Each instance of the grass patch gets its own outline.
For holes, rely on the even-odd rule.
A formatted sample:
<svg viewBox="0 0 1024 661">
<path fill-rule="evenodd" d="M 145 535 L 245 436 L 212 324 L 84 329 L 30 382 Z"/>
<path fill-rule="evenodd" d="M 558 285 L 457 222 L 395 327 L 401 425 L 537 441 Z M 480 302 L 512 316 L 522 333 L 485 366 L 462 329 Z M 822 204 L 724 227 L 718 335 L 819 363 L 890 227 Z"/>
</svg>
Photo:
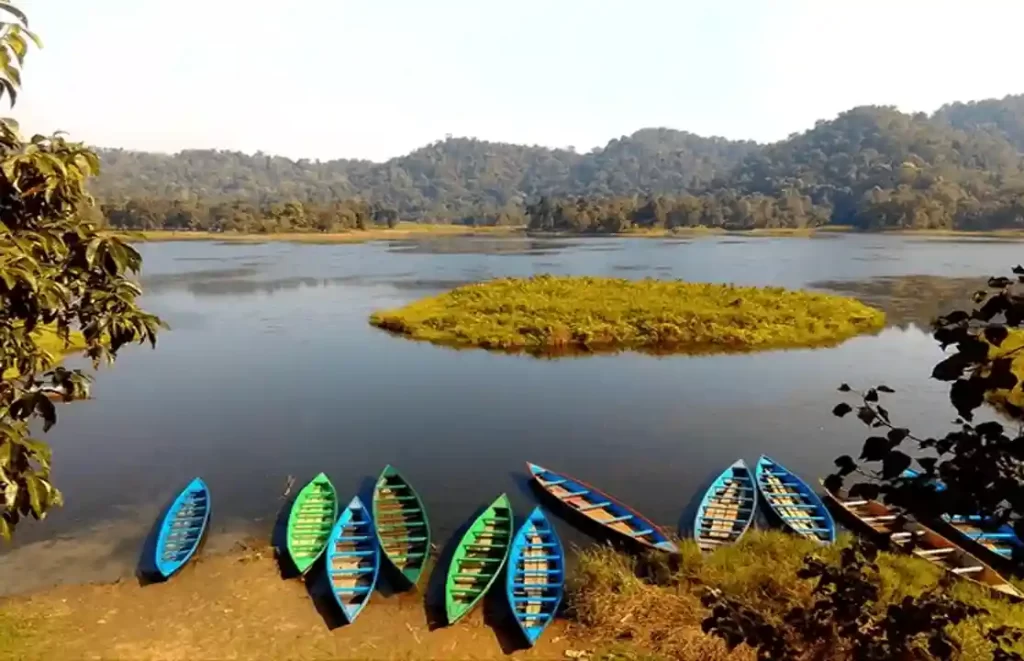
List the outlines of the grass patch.
<svg viewBox="0 0 1024 661">
<path fill-rule="evenodd" d="M 780 288 L 760 288 L 686 282 L 541 275 L 526 279 L 507 278 L 464 286 L 435 297 L 426 298 L 396 310 L 379 311 L 370 316 L 370 324 L 415 339 L 455 346 L 555 354 L 629 349 L 662 353 L 708 353 L 833 344 L 855 335 L 883 328 L 885 314 L 854 299 L 826 294 L 790 291 Z"/>
<path fill-rule="evenodd" d="M 134 242 L 187 241 L 217 241 L 247 243 L 286 242 L 321 244 L 358 243 L 376 240 L 399 239 L 420 236 L 438 235 L 451 236 L 501 235 L 522 233 L 524 228 L 504 226 L 488 227 L 473 227 L 458 225 L 407 223 L 400 223 L 394 228 L 378 228 L 328 233 L 311 231 L 305 232 L 259 233 L 190 231 L 160 230 L 134 231 L 110 231 L 106 232 Z"/>
<path fill-rule="evenodd" d="M 683 556 L 677 568 L 670 568 L 662 555 L 639 559 L 600 546 L 580 551 L 576 572 L 569 576 L 568 599 L 571 612 L 598 648 L 614 649 L 628 659 L 626 646 L 640 658 L 670 658 L 682 661 L 754 661 L 755 653 L 744 645 L 730 653 L 719 639 L 704 634 L 699 627 L 707 612 L 700 602 L 701 591 L 709 587 L 718 588 L 778 623 L 792 606 L 811 606 L 813 582 L 795 578 L 808 552 L 835 563 L 841 550 L 851 542 L 851 536 L 842 534 L 835 545 L 823 548 L 810 541 L 775 531 L 751 531 L 736 545 L 722 548 L 711 554 L 702 554 L 691 540 L 681 544 Z M 991 613 L 954 627 L 951 634 L 963 645 L 963 659 L 989 661 L 993 653 L 981 634 L 990 625 L 1024 626 L 1024 606 L 997 598 L 978 586 L 960 581 L 949 588 L 957 598 L 986 608 Z M 881 610 L 907 596 L 916 596 L 939 583 L 941 571 L 926 561 L 910 556 L 882 553 L 878 559 L 883 593 L 878 606 Z"/>
<path fill-rule="evenodd" d="M 36 342 L 39 347 L 51 355 L 54 359 L 47 369 L 59 363 L 62 358 L 72 353 L 82 351 L 86 346 L 85 339 L 81 332 L 73 330 L 70 335 L 70 344 L 65 346 L 64 341 L 58 334 L 54 326 L 40 327 L 34 333 Z M 3 372 L 0 378 L 5 379 L 17 378 L 19 372 L 12 367 Z"/>
</svg>

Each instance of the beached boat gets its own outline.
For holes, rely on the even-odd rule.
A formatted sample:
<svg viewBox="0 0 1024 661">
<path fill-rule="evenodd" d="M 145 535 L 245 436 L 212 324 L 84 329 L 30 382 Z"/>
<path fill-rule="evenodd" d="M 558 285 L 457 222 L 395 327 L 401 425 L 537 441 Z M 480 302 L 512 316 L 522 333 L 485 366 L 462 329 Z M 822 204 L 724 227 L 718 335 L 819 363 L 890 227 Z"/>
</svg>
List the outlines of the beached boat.
<svg viewBox="0 0 1024 661">
<path fill-rule="evenodd" d="M 539 505 L 530 514 L 513 539 L 506 576 L 506 595 L 512 611 L 529 644 L 533 645 L 553 618 L 563 597 L 565 574 L 565 557 L 563 547 L 556 532 Z"/>
<path fill-rule="evenodd" d="M 320 473 L 302 488 L 297 495 L 290 512 L 287 526 L 286 541 L 288 553 L 299 572 L 305 574 L 321 555 L 326 547 L 330 533 L 338 516 L 338 505 L 336 492 L 332 483 L 324 473 Z"/>
<path fill-rule="evenodd" d="M 191 559 L 199 546 L 208 527 L 211 509 L 210 492 L 204 481 L 197 476 L 182 490 L 168 508 L 160 525 L 154 552 L 154 565 L 158 573 L 165 579 L 173 575 Z"/>
<path fill-rule="evenodd" d="M 941 518 L 944 524 L 967 544 L 970 550 L 975 550 L 984 554 L 991 554 L 996 562 L 1019 562 L 1024 556 L 1024 543 L 1016 533 L 1012 525 L 1005 523 L 997 525 L 979 515 L 956 515 L 944 514 Z M 944 491 L 947 486 L 937 479 L 932 482 L 932 486 L 938 491 Z M 905 469 L 902 477 L 915 478 L 920 474 L 912 469 Z"/>
<path fill-rule="evenodd" d="M 392 466 L 388 465 L 382 470 L 374 488 L 372 500 L 373 516 L 377 538 L 385 556 L 411 586 L 415 586 L 419 580 L 430 553 L 431 547 L 430 525 L 422 500 L 406 479 Z"/>
<path fill-rule="evenodd" d="M 776 516 L 789 531 L 822 543 L 829 544 L 835 541 L 836 531 L 832 517 L 815 491 L 799 477 L 766 455 L 761 455 L 755 469 L 755 478 L 762 497 Z"/>
<path fill-rule="evenodd" d="M 703 551 L 711 551 L 722 545 L 734 543 L 746 532 L 755 517 L 758 503 L 757 488 L 752 474 L 743 459 L 737 461 L 720 474 L 706 491 L 697 511 L 693 529 L 693 537 Z"/>
<path fill-rule="evenodd" d="M 491 586 L 501 571 L 507 559 L 512 539 L 513 513 L 508 496 L 503 493 L 484 510 L 471 524 L 456 547 L 448 569 L 445 590 L 446 611 L 448 623 L 452 625 L 472 610 Z"/>
<path fill-rule="evenodd" d="M 577 479 L 558 473 L 528 462 L 527 466 L 530 473 L 542 489 L 569 508 L 625 538 L 639 543 L 644 546 L 672 553 L 678 552 L 678 546 L 669 539 L 659 527 L 638 512 L 609 495 L 598 490 Z"/>
<path fill-rule="evenodd" d="M 374 530 L 374 524 L 369 512 L 358 497 L 353 498 L 341 514 L 331 531 L 326 553 L 327 574 L 332 593 L 347 621 L 352 623 L 369 600 L 376 584 L 380 565 L 380 548 Z"/>
<path fill-rule="evenodd" d="M 874 500 L 860 499 L 846 499 L 827 491 L 826 495 L 861 533 L 873 538 L 889 548 L 903 551 L 925 559 L 951 574 L 989 588 L 998 594 L 1018 600 L 1024 599 L 1024 595 L 996 571 L 977 557 L 925 525 L 907 518 L 901 510 Z"/>
</svg>

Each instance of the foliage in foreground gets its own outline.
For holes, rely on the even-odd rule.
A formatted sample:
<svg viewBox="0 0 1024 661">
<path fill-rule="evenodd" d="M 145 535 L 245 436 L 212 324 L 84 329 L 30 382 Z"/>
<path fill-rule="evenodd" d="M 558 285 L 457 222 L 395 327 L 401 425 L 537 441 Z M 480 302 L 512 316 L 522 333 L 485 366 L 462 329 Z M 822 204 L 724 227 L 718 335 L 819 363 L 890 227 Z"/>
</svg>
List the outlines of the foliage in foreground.
<svg viewBox="0 0 1024 661">
<path fill-rule="evenodd" d="M 828 587 L 816 593 L 816 587 L 842 572 L 857 572 L 859 584 L 871 594 L 858 596 L 857 615 L 865 613 L 865 622 L 881 626 L 902 609 L 936 606 L 934 612 L 958 615 L 960 607 L 948 605 L 955 601 L 963 602 L 963 616 L 955 623 L 928 621 L 927 634 L 913 639 L 916 647 L 927 651 L 929 636 L 941 637 L 954 651 L 952 658 L 974 661 L 1003 661 L 1015 657 L 996 656 L 991 638 L 1001 634 L 1000 626 L 1024 627 L 1024 606 L 1002 600 L 966 581 L 947 586 L 936 567 L 926 561 L 905 555 L 880 553 L 873 563 L 851 547 L 852 539 L 844 534 L 835 546 L 822 548 L 810 541 L 773 531 L 751 531 L 736 545 L 703 555 L 690 541 L 683 544 L 681 560 L 674 563 L 659 555 L 638 559 L 600 547 L 581 551 L 577 570 L 570 575 L 570 609 L 596 645 L 625 644 L 643 652 L 686 661 L 751 661 L 758 658 L 755 650 L 744 643 L 730 650 L 725 641 L 735 639 L 735 629 L 706 636 L 701 625 L 715 615 L 714 606 L 729 605 L 740 615 L 735 621 L 765 635 L 792 620 L 824 612 L 815 602 L 831 598 Z M 896 639 L 896 634 L 922 625 L 917 613 L 904 627 L 878 633 L 878 640 Z M 834 600 L 853 611 L 850 592 Z M 844 659 L 826 645 L 821 659 Z M 1007 647 L 1017 653 L 1024 652 L 1023 644 L 1011 641 Z M 710 609 L 702 603 L 702 595 L 715 595 Z M 812 571 L 800 579 L 797 574 L 809 566 Z M 808 565 L 804 562 L 808 554 L 815 559 Z M 763 656 L 781 661 L 784 656 Z"/>
<path fill-rule="evenodd" d="M 50 508 L 62 504 L 62 496 L 50 481 L 51 448 L 30 436 L 30 422 L 41 419 L 44 433 L 56 423 L 56 409 L 48 394 L 58 394 L 66 401 L 87 396 L 88 377 L 80 371 L 52 367 L 60 350 L 66 350 L 80 337 L 86 353 L 97 367 L 102 360 L 113 361 L 120 347 L 131 342 L 155 342 L 160 319 L 140 310 L 134 302 L 141 291 L 127 276 L 140 270 L 141 256 L 118 238 L 100 236 L 95 225 L 85 220 L 93 202 L 85 189 L 85 180 L 99 170 L 95 153 L 58 135 L 51 137 L 37 135 L 24 142 L 13 120 L 0 120 L 0 376 L 0 537 L 9 538 L 24 515 L 42 519 Z M 20 66 L 26 51 L 27 19 L 5 0 L 0 7 L 20 22 L 0 24 L 0 85 L 13 102 L 20 82 Z"/>
<path fill-rule="evenodd" d="M 628 349 L 691 352 L 737 351 L 788 346 L 810 346 L 832 343 L 883 327 L 884 314 L 853 299 L 817 293 L 675 281 L 639 280 L 541 275 L 526 279 L 507 278 L 460 287 L 441 295 L 420 300 L 402 308 L 374 313 L 369 321 L 376 326 L 417 339 L 443 344 L 540 353 Z"/>
</svg>

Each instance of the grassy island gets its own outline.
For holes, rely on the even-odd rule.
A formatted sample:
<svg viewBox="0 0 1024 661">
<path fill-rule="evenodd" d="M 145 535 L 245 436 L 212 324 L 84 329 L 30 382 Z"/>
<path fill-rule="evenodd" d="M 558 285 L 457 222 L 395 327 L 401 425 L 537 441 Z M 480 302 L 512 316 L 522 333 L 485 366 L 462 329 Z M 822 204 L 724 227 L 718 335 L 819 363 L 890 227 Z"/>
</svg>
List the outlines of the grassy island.
<svg viewBox="0 0 1024 661">
<path fill-rule="evenodd" d="M 370 316 L 373 325 L 408 337 L 453 346 L 536 353 L 564 353 L 631 349 L 659 353 L 709 353 L 820 345 L 838 342 L 858 334 L 881 329 L 885 314 L 854 299 L 833 295 L 768 288 L 667 281 L 541 275 L 526 279 L 507 278 L 464 286 L 393 310 L 379 311 Z"/>
</svg>

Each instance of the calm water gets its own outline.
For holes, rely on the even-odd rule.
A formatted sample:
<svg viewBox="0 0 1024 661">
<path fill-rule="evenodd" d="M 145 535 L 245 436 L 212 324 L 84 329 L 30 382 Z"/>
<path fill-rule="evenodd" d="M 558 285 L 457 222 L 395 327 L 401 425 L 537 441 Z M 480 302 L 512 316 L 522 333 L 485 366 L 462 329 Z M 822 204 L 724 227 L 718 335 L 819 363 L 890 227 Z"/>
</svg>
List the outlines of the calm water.
<svg viewBox="0 0 1024 661">
<path fill-rule="evenodd" d="M 245 535 L 268 535 L 288 475 L 302 482 L 324 469 L 347 500 L 388 462 L 397 464 L 423 494 L 440 544 L 477 508 L 505 489 L 523 514 L 533 501 L 522 474 L 525 459 L 564 470 L 615 494 L 673 530 L 698 489 L 729 462 L 767 452 L 809 479 L 826 473 L 837 454 L 856 453 L 864 433 L 856 423 L 830 417 L 840 381 L 865 386 L 883 382 L 899 390 L 889 407 L 900 423 L 937 433 L 928 411 L 948 410 L 944 386 L 927 378 L 940 350 L 904 311 L 900 326 L 829 349 L 706 357 L 623 355 L 554 360 L 445 349 L 392 337 L 367 325 L 367 314 L 457 285 L 496 276 L 554 273 L 671 278 L 764 285 L 870 288 L 875 301 L 909 288 L 896 276 L 924 275 L 929 283 L 1001 272 L 1021 260 L 1021 244 L 990 241 L 932 241 L 899 237 L 839 236 L 815 239 L 714 237 L 685 240 L 549 240 L 462 238 L 352 245 L 145 243 L 144 305 L 171 323 L 155 351 L 134 347 L 97 375 L 94 400 L 61 407 L 59 425 L 47 436 L 55 451 L 55 478 L 68 503 L 43 523 L 28 522 L 18 531 L 18 543 L 0 556 L 0 593 L 22 591 L 58 582 L 107 579 L 130 575 L 142 540 L 161 504 L 193 475 L 202 474 L 212 488 L 215 510 L 210 549 L 226 548 Z M 918 299 L 935 304 L 938 294 L 909 289 Z M 578 539 L 565 523 L 559 526 L 566 537 Z"/>
</svg>

